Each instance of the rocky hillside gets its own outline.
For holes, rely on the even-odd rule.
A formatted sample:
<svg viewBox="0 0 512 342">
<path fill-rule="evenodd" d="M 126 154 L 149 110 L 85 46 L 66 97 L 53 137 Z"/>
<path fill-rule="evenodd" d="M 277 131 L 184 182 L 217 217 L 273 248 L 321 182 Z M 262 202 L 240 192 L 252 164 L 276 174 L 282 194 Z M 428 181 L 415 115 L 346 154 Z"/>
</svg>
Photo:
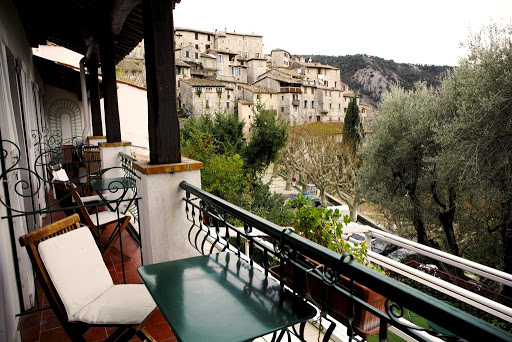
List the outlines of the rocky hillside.
<svg viewBox="0 0 512 342">
<path fill-rule="evenodd" d="M 341 73 L 342 81 L 348 84 L 350 88 L 355 90 L 362 98 L 363 102 L 376 106 L 383 92 L 390 89 L 392 84 L 397 83 L 407 89 L 411 89 L 416 81 L 425 81 L 430 85 L 436 86 L 440 84 L 439 77 L 452 67 L 446 66 L 421 65 L 401 63 L 397 63 L 392 60 L 388 60 L 378 57 L 358 54 L 358 55 L 335 56 L 311 55 L 295 56 L 298 57 L 304 57 L 307 61 L 310 57 L 313 62 L 317 62 L 330 65 L 335 66 L 341 69 Z"/>
</svg>

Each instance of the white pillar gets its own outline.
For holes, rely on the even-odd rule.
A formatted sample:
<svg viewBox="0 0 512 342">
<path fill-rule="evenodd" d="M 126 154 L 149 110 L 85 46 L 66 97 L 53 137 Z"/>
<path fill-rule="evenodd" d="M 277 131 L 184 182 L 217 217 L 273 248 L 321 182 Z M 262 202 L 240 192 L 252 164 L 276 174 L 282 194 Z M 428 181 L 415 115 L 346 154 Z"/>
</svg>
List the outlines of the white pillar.
<svg viewBox="0 0 512 342">
<path fill-rule="evenodd" d="M 101 168 L 104 169 L 115 167 L 118 167 L 118 169 L 114 169 L 105 173 L 104 177 L 107 178 L 124 177 L 124 172 L 120 167 L 122 166 L 121 161 L 121 157 L 118 153 L 122 152 L 130 155 L 131 142 L 117 142 L 113 143 L 99 143 L 101 158 Z"/>
<path fill-rule="evenodd" d="M 140 230 L 144 265 L 194 256 L 200 254 L 190 244 L 188 240 L 188 231 L 192 223 L 187 220 L 184 201 L 185 191 L 180 188 L 179 183 L 185 181 L 197 187 L 201 187 L 201 179 L 200 170 L 204 164 L 187 158 L 182 158 L 182 162 L 174 164 L 152 165 L 145 162 L 135 162 L 134 167 L 140 179 L 137 179 L 137 191 L 140 198 L 139 206 Z"/>
</svg>

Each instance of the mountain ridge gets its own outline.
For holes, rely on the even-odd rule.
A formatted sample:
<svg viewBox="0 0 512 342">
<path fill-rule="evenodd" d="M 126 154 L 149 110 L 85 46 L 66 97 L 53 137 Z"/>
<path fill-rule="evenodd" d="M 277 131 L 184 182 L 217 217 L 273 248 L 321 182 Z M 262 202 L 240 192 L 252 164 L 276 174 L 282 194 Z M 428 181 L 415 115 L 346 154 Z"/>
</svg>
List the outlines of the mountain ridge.
<svg viewBox="0 0 512 342">
<path fill-rule="evenodd" d="M 408 63 L 399 63 L 379 57 L 362 54 L 337 56 L 317 55 L 296 55 L 294 57 L 303 58 L 307 61 L 310 59 L 314 62 L 331 65 L 340 69 L 341 73 L 341 79 L 345 83 L 361 97 L 362 102 L 376 107 L 382 95 L 385 91 L 390 90 L 393 84 L 398 83 L 406 89 L 412 89 L 416 81 L 424 81 L 429 85 L 434 87 L 439 86 L 442 75 L 454 68 L 450 66 L 427 65 Z"/>
</svg>

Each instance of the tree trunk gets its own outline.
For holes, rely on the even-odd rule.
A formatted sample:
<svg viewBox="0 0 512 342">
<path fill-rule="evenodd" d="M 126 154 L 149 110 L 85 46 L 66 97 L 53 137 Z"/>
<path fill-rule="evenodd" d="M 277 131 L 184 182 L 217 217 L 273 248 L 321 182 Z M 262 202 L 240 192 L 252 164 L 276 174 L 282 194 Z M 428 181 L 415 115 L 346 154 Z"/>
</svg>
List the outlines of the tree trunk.
<svg viewBox="0 0 512 342">
<path fill-rule="evenodd" d="M 360 203 L 360 199 L 358 194 L 356 193 L 353 199 L 351 207 L 349 204 L 350 214 L 350 218 L 351 222 L 357 222 L 358 210 L 359 205 Z"/>
<path fill-rule="evenodd" d="M 279 165 L 276 160 L 273 165 L 273 169 L 272 178 L 274 178 L 278 176 Z"/>
<path fill-rule="evenodd" d="M 325 189 L 326 188 L 321 188 L 320 191 L 320 195 L 322 204 L 327 204 Z"/>
<path fill-rule="evenodd" d="M 460 252 L 455 236 L 454 232 L 453 225 L 455 219 L 456 207 L 456 193 L 454 189 L 450 187 L 449 192 L 449 204 L 446 210 L 441 211 L 439 215 L 440 222 L 442 226 L 447 239 L 447 242 L 450 249 L 450 253 L 457 256 L 460 256 Z"/>
<path fill-rule="evenodd" d="M 292 190 L 292 186 L 291 182 L 292 178 L 292 171 L 291 169 L 287 169 L 287 174 L 285 190 L 289 191 Z"/>
<path fill-rule="evenodd" d="M 418 243 L 430 246 L 429 240 L 426 231 L 421 210 L 421 206 L 420 202 L 415 193 L 414 189 L 409 189 L 409 197 L 413 206 L 413 211 L 411 219 L 414 227 L 417 233 L 417 237 Z"/>
</svg>

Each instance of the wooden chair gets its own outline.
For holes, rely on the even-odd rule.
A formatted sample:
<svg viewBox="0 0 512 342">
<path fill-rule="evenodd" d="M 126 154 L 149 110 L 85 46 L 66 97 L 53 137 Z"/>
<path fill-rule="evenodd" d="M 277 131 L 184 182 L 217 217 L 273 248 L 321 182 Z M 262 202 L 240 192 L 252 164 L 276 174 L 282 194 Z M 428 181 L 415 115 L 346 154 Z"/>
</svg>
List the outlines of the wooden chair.
<svg viewBox="0 0 512 342">
<path fill-rule="evenodd" d="M 87 177 L 88 193 L 89 195 L 92 191 L 90 185 L 91 179 L 97 179 L 102 177 L 98 174 L 101 170 L 101 154 L 99 146 L 83 146 L 84 160 Z"/>
<path fill-rule="evenodd" d="M 119 212 L 105 211 L 101 211 L 90 214 L 83 202 L 81 196 L 78 194 L 76 185 L 68 181 L 65 185 L 67 189 L 71 193 L 78 211 L 81 221 L 90 228 L 91 231 L 97 241 L 103 256 L 105 257 L 110 252 L 111 252 L 126 261 L 131 260 L 130 256 L 121 253 L 114 245 L 116 243 L 120 236 L 130 223 L 131 216 L 123 214 Z M 103 234 L 108 226 L 115 223 L 116 225 L 112 233 L 107 238 Z"/>
<path fill-rule="evenodd" d="M 20 245 L 26 247 L 36 273 L 45 294 L 57 318 L 72 341 L 85 341 L 83 335 L 90 327 L 117 327 L 113 334 L 108 337 L 106 341 L 128 341 L 136 335 L 143 341 L 155 341 L 142 327 L 144 322 L 156 306 L 145 286 L 141 284 L 114 285 L 107 268 L 95 243 L 90 230 L 79 225 L 79 216 L 75 214 L 59 221 L 20 237 Z"/>
</svg>

